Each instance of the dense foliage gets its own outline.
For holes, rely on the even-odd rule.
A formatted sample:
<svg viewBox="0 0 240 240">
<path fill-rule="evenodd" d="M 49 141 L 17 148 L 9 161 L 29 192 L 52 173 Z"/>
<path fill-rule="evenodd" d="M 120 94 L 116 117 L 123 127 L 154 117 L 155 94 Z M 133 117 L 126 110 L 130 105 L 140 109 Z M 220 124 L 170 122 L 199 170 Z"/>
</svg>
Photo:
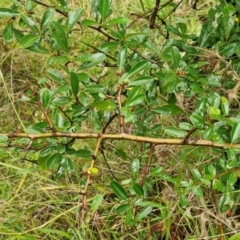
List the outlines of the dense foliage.
<svg viewBox="0 0 240 240">
<path fill-rule="evenodd" d="M 200 32 L 192 32 L 184 18 L 176 16 L 183 3 L 171 1 L 153 2 L 150 11 L 141 0 L 141 12 L 122 14 L 114 9 L 111 0 L 91 0 L 91 16 L 85 16 L 84 9 L 72 7 L 66 0 L 45 2 L 32 0 L 20 1 L 13 0 L 10 8 L 0 8 L 0 16 L 6 23 L 2 32 L 4 43 L 45 56 L 45 73 L 41 78 L 35 79 L 30 76 L 25 76 L 27 89 L 22 96 L 22 101 L 32 104 L 28 108 L 34 113 L 32 118 L 26 119 L 17 114 L 20 127 L 0 134 L 1 146 L 12 151 L 23 159 L 44 172 L 52 171 L 54 181 L 62 178 L 69 179 L 77 175 L 78 192 L 76 204 L 78 220 L 76 224 L 80 230 L 88 224 L 92 226 L 91 233 L 80 231 L 77 239 L 95 238 L 110 239 L 158 239 L 205 239 L 209 236 L 221 236 L 226 235 L 226 239 L 237 239 L 238 235 L 228 238 L 238 232 L 239 210 L 240 121 L 238 92 L 240 87 L 240 54 L 239 21 L 240 1 L 219 1 L 218 5 L 210 8 L 202 23 Z M 29 233 L 26 225 L 17 230 L 9 223 L 1 226 L 0 234 L 19 236 Z M 197 12 L 200 4 L 196 0 L 190 11 Z M 72 239 L 73 235 L 60 233 L 66 238 Z M 3 74 L 0 79 L 5 82 Z"/>
</svg>

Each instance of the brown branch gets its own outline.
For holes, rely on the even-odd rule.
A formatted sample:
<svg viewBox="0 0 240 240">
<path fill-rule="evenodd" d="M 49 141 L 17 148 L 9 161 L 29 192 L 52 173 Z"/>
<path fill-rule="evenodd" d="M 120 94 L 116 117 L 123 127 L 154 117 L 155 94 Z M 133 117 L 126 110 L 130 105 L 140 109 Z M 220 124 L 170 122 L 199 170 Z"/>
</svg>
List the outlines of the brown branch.
<svg viewBox="0 0 240 240">
<path fill-rule="evenodd" d="M 101 27 L 88 26 L 88 28 L 94 29 L 95 30 L 99 32 L 108 38 L 108 40 L 112 40 L 116 41 L 117 39 L 113 37 L 104 31 L 103 31 Z"/>
<path fill-rule="evenodd" d="M 135 49 L 128 47 L 128 48 L 134 52 L 145 60 L 146 60 L 154 64 L 158 65 L 158 61 L 155 61 L 144 56 L 140 53 L 139 52 L 137 49 Z"/>
<path fill-rule="evenodd" d="M 104 161 L 105 162 L 108 169 L 108 170 L 114 179 L 118 182 L 119 181 L 116 177 L 112 171 L 110 166 L 106 158 L 106 156 L 104 150 L 104 145 L 102 141 L 100 151 L 103 157 Z"/>
<path fill-rule="evenodd" d="M 154 152 L 155 144 L 152 144 L 150 150 L 148 158 L 147 167 L 145 172 L 141 183 L 142 183 L 142 187 L 144 185 L 146 178 L 147 174 L 149 173 L 150 165 L 152 161 L 153 154 Z"/>
<path fill-rule="evenodd" d="M 155 25 L 155 22 L 158 10 L 159 10 L 160 0 L 156 0 L 156 2 L 152 15 L 150 19 L 150 27 L 149 25 L 150 29 L 153 29 Z"/>
<path fill-rule="evenodd" d="M 196 128 L 194 128 L 190 130 L 184 138 L 183 141 L 183 143 L 187 143 L 190 139 L 189 139 L 192 134 L 198 129 Z"/>
<path fill-rule="evenodd" d="M 81 207 L 82 216 L 81 214 L 80 224 L 84 221 L 85 217 L 85 214 L 87 210 L 87 192 L 88 188 L 91 183 L 91 174 L 92 176 L 91 170 L 94 166 L 95 162 L 96 161 L 98 152 L 101 146 L 102 139 L 102 135 L 100 134 L 98 134 L 97 138 L 97 142 L 94 153 L 92 157 L 92 159 L 89 169 L 86 173 L 87 173 L 87 177 L 85 187 L 83 194 L 84 194 L 83 198 L 82 209 Z"/>
<path fill-rule="evenodd" d="M 182 2 L 182 0 L 166 15 L 165 19 L 167 19 L 175 10 L 176 12 L 176 10 L 180 5 Z"/>
<path fill-rule="evenodd" d="M 112 115 L 104 127 L 103 127 L 102 132 L 103 134 L 107 131 L 106 130 L 111 123 L 118 115 L 116 112 L 114 115 Z"/>
<path fill-rule="evenodd" d="M 50 127 L 53 132 L 57 132 L 56 128 L 54 127 L 52 122 L 48 115 L 47 111 L 44 109 L 41 103 L 39 96 L 38 95 L 37 103 L 40 109 L 44 115 Z"/>
<path fill-rule="evenodd" d="M 200 139 L 190 139 L 188 142 L 184 143 L 183 140 L 185 139 L 173 139 L 155 138 L 143 136 L 139 136 L 128 134 L 122 133 L 118 133 L 120 134 L 101 134 L 101 139 L 124 140 L 130 141 L 150 143 L 154 144 L 173 145 L 197 146 L 202 146 L 218 148 L 240 148 L 240 143 L 235 143 L 237 144 L 224 142 L 222 143 L 217 143 L 213 141 Z M 20 133 L 0 134 L 0 136 L 6 136 L 10 139 L 13 138 L 28 138 L 33 140 L 37 139 L 48 138 L 63 138 L 63 137 L 79 139 L 93 138 L 97 139 L 99 138 L 99 134 L 95 133 L 72 133 L 56 132 L 50 133 L 52 132 L 48 133 L 39 133 L 35 134 L 29 133 Z"/>
<path fill-rule="evenodd" d="M 73 122 L 63 109 L 59 106 L 58 109 L 59 107 L 59 109 L 68 120 L 72 126 L 73 124 Z"/>
</svg>

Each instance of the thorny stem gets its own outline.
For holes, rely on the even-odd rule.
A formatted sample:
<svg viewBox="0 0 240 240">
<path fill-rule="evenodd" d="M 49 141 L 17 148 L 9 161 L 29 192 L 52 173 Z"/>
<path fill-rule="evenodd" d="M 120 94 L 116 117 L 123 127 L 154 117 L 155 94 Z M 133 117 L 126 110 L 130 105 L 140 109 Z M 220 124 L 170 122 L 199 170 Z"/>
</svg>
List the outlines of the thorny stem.
<svg viewBox="0 0 240 240">
<path fill-rule="evenodd" d="M 120 134 L 101 134 L 101 138 L 104 139 L 121 140 L 125 140 L 139 142 L 168 145 L 175 145 L 198 146 L 202 146 L 218 148 L 223 148 L 221 149 L 228 148 L 239 148 L 240 150 L 240 143 L 230 143 L 224 142 L 218 143 L 210 140 L 196 139 L 190 139 L 186 142 L 183 142 L 184 139 L 175 139 L 155 138 L 143 136 L 139 136 L 128 134 L 122 133 L 118 133 Z M 39 133 L 35 134 L 21 133 L 15 133 L 5 134 L 1 133 L 0 136 L 5 136 L 9 138 L 9 139 L 16 138 L 28 138 L 33 140 L 43 138 L 62 138 L 66 137 L 67 138 L 84 139 L 89 138 L 87 139 L 93 138 L 97 139 L 99 138 L 99 134 L 95 133 L 78 133 L 58 132 L 50 133 L 52 132 L 48 133 Z M 15 146 L 11 146 L 9 147 L 13 147 Z"/>
<path fill-rule="evenodd" d="M 94 153 L 92 157 L 92 160 L 89 169 L 89 171 L 87 171 L 87 177 L 85 187 L 83 194 L 84 194 L 83 199 L 83 201 L 81 211 L 82 215 L 81 216 L 80 223 L 84 221 L 86 210 L 87 212 L 87 192 L 88 188 L 91 183 L 91 170 L 94 166 L 95 162 L 97 158 L 97 155 L 101 145 L 102 139 L 102 137 L 100 133 L 98 136 L 97 142 Z"/>
<path fill-rule="evenodd" d="M 151 144 L 150 152 L 149 153 L 147 165 L 146 170 L 143 177 L 142 182 L 142 186 L 144 185 L 146 178 L 147 174 L 149 173 L 150 165 L 152 161 L 152 157 L 154 152 L 155 146 L 155 144 Z"/>
</svg>

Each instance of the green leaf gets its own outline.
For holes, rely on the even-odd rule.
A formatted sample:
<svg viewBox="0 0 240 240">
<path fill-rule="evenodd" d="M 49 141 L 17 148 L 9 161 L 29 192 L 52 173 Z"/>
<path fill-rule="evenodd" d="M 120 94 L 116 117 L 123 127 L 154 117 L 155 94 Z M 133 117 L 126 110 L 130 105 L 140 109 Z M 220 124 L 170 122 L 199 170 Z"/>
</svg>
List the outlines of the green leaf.
<svg viewBox="0 0 240 240">
<path fill-rule="evenodd" d="M 238 141 L 240 134 L 240 123 L 234 123 L 230 132 L 231 143 L 236 143 Z"/>
<path fill-rule="evenodd" d="M 45 236 L 51 236 L 55 235 L 59 237 L 59 239 L 67 239 L 65 240 L 69 239 L 71 240 L 72 238 L 72 233 L 71 235 L 69 234 L 64 230 L 59 230 L 51 228 L 47 229 L 49 228 L 42 228 L 38 230 L 42 233 L 44 233 Z M 25 237 L 22 239 L 29 240 L 35 240 L 31 237 L 27 237 L 29 236 Z M 21 239 L 21 237 L 17 237 L 20 239 Z"/>
<path fill-rule="evenodd" d="M 27 35 L 26 35 L 20 39 L 22 40 L 19 41 L 19 43 L 23 48 L 27 48 L 31 46 L 36 42 L 39 41 L 40 37 L 41 36 L 29 34 Z"/>
<path fill-rule="evenodd" d="M 30 125 L 27 129 L 27 133 L 43 133 L 44 131 L 39 127 L 31 125 L 31 127 Z"/>
<path fill-rule="evenodd" d="M 240 233 L 237 233 L 235 234 L 228 239 L 229 240 L 239 240 L 240 238 Z"/>
<path fill-rule="evenodd" d="M 203 127 L 204 123 L 204 119 L 202 115 L 202 113 L 194 112 L 193 113 L 190 117 L 190 120 L 194 126 L 194 127 L 201 128 Z"/>
<path fill-rule="evenodd" d="M 203 193 L 202 189 L 198 186 L 193 186 L 191 190 L 192 190 L 192 191 L 196 196 L 201 198 L 202 196 L 203 198 Z"/>
<path fill-rule="evenodd" d="M 73 27 L 79 20 L 82 15 L 83 11 L 83 9 L 76 9 L 70 13 L 68 17 L 68 19 L 66 23 L 66 24 L 68 31 L 69 33 L 70 31 Z"/>
<path fill-rule="evenodd" d="M 223 183 L 223 182 L 218 179 L 214 178 L 216 179 L 213 179 L 212 183 L 213 189 L 217 190 L 218 191 L 223 192 L 225 187 Z"/>
<path fill-rule="evenodd" d="M 31 11 L 33 8 L 33 1 L 31 0 L 26 0 L 25 3 L 25 8 L 27 12 Z"/>
<path fill-rule="evenodd" d="M 14 37 L 14 33 L 13 22 L 10 22 L 5 28 L 3 31 L 3 33 L 2 33 L 4 41 L 8 43 L 11 42 Z"/>
<path fill-rule="evenodd" d="M 208 168 L 207 166 L 208 171 L 211 176 L 211 177 L 215 177 L 216 173 L 216 168 L 212 165 L 208 165 Z"/>
<path fill-rule="evenodd" d="M 144 191 L 142 186 L 139 184 L 137 183 L 133 185 L 133 189 L 136 194 L 144 196 L 142 195 L 144 195 Z"/>
<path fill-rule="evenodd" d="M 79 80 L 77 74 L 74 72 L 70 72 L 70 81 L 72 90 L 74 95 L 77 96 L 79 89 Z"/>
<path fill-rule="evenodd" d="M 49 54 L 49 51 L 43 47 L 37 42 L 33 43 L 30 47 L 26 48 L 31 51 L 43 54 Z"/>
<path fill-rule="evenodd" d="M 51 23 L 50 21 L 50 26 L 53 38 L 55 39 L 58 45 L 63 51 L 67 53 L 68 51 L 68 42 L 66 34 L 62 27 L 60 23 L 52 21 Z"/>
<path fill-rule="evenodd" d="M 178 29 L 170 25 L 167 25 L 166 28 L 167 30 L 175 34 L 176 35 L 181 37 L 182 34 L 180 33 Z"/>
<path fill-rule="evenodd" d="M 165 129 L 165 133 L 168 135 L 175 137 L 177 137 L 182 138 L 186 136 L 187 132 L 179 128 L 175 127 L 166 127 Z"/>
<path fill-rule="evenodd" d="M 103 86 L 98 84 L 94 84 L 96 85 L 91 85 L 86 87 L 85 90 L 86 92 L 91 93 L 99 93 L 104 91 L 105 90 Z"/>
<path fill-rule="evenodd" d="M 62 155 L 60 153 L 56 153 L 54 154 L 49 158 L 47 160 L 47 168 L 51 168 L 55 165 L 53 164 L 58 164 L 60 163 L 62 159 Z"/>
<path fill-rule="evenodd" d="M 234 172 L 230 173 L 230 174 L 228 178 L 228 184 L 233 185 L 237 182 L 238 178 L 237 174 L 235 173 L 237 172 Z"/>
<path fill-rule="evenodd" d="M 41 170 L 46 170 L 47 168 L 47 164 L 48 158 L 51 156 L 41 157 L 41 155 L 38 159 L 38 163 Z"/>
<path fill-rule="evenodd" d="M 130 80 L 129 85 L 133 86 L 138 85 L 142 85 L 140 86 L 146 85 L 150 85 L 154 80 L 154 78 L 150 76 L 142 76 L 138 78 L 133 80 Z"/>
<path fill-rule="evenodd" d="M 99 50 L 103 52 L 107 52 L 113 50 L 117 49 L 115 48 L 120 44 L 116 42 L 106 42 L 102 44 L 101 44 L 99 48 Z"/>
<path fill-rule="evenodd" d="M 21 15 L 21 18 L 25 24 L 31 28 L 34 32 L 39 33 L 40 33 L 34 21 L 30 18 L 25 15 Z"/>
<path fill-rule="evenodd" d="M 182 187 L 188 188 L 190 185 L 189 181 L 181 181 L 180 183 Z"/>
<path fill-rule="evenodd" d="M 124 189 L 120 184 L 115 181 L 112 181 L 111 184 L 110 184 L 113 191 L 119 199 L 126 200 L 128 200 L 129 197 L 128 196 Z"/>
<path fill-rule="evenodd" d="M 84 54 L 75 58 L 74 60 L 77 61 L 86 62 L 90 62 L 99 63 L 105 60 L 106 57 L 104 53 L 96 53 L 94 54 Z"/>
<path fill-rule="evenodd" d="M 69 58 L 65 56 L 53 56 L 55 57 L 51 57 L 49 60 L 49 64 L 56 64 L 65 65 L 69 60 Z"/>
<path fill-rule="evenodd" d="M 62 113 L 61 112 L 58 112 L 54 113 L 53 119 L 54 121 L 53 123 L 55 127 L 64 128 L 66 126 L 66 122 L 67 122 Z"/>
<path fill-rule="evenodd" d="M 215 131 L 214 130 L 214 126 L 209 126 L 208 128 L 204 130 L 203 135 L 202 135 L 204 139 L 211 139 L 211 138 L 213 135 Z"/>
<path fill-rule="evenodd" d="M 180 124 L 179 122 L 179 127 L 184 130 L 187 130 L 188 131 L 192 129 L 194 127 L 189 123 L 185 122 L 181 122 Z"/>
<path fill-rule="evenodd" d="M 127 59 L 127 47 L 123 45 L 120 49 L 118 55 L 118 59 L 117 59 L 119 71 L 122 71 L 125 63 Z"/>
<path fill-rule="evenodd" d="M 91 206 L 91 210 L 94 211 L 96 211 L 102 203 L 103 199 L 103 195 L 102 194 L 98 194 L 94 196 Z"/>
<path fill-rule="evenodd" d="M 120 206 L 116 208 L 116 212 L 117 214 L 121 214 L 127 211 L 131 206 L 131 205 L 127 203 L 127 204 L 120 205 Z"/>
<path fill-rule="evenodd" d="M 48 75 L 53 79 L 59 83 L 60 83 L 60 84 L 65 82 L 65 80 L 59 72 L 55 69 L 48 69 L 47 72 Z"/>
<path fill-rule="evenodd" d="M 81 70 L 89 68 L 98 64 L 104 61 L 106 57 L 107 56 L 103 53 L 98 53 L 94 54 L 91 54 L 93 55 L 87 54 L 83 55 L 74 59 L 76 61 L 83 61 L 84 63 L 80 66 L 79 70 Z"/>
<path fill-rule="evenodd" d="M 111 0 L 100 0 L 99 5 L 99 10 L 103 23 L 107 17 L 108 17 L 111 4 Z"/>
<path fill-rule="evenodd" d="M 9 18 L 15 17 L 20 15 L 20 13 L 12 9 L 4 8 L 0 8 L 0 18 L 3 17 L 11 17 Z"/>
<path fill-rule="evenodd" d="M 42 89 L 44 90 L 40 91 L 40 97 L 41 103 L 44 109 L 45 108 L 48 106 L 48 105 L 50 101 L 51 96 L 50 95 L 50 91 L 47 89 Z"/>
<path fill-rule="evenodd" d="M 234 17 L 234 13 L 235 15 L 236 10 L 234 6 L 230 4 L 226 4 L 223 9 L 223 23 L 225 36 L 226 40 L 228 40 L 231 32 L 234 26 L 234 21 L 235 23 Z"/>
<path fill-rule="evenodd" d="M 116 152 L 123 160 L 127 160 L 128 157 L 124 150 L 116 148 L 115 147 Z"/>
<path fill-rule="evenodd" d="M 177 69 L 179 66 L 180 61 L 181 57 L 180 53 L 177 47 L 173 46 L 171 49 L 172 63 L 173 63 L 172 65 L 174 69 Z"/>
<path fill-rule="evenodd" d="M 226 212 L 233 204 L 233 194 L 231 194 L 228 192 L 226 193 L 224 193 L 219 200 L 219 207 L 221 211 L 222 212 Z"/>
<path fill-rule="evenodd" d="M 159 176 L 157 175 L 161 174 L 162 170 L 163 172 L 163 167 L 162 166 L 158 166 L 156 167 L 153 169 L 152 169 L 150 174 L 153 176 Z"/>
<path fill-rule="evenodd" d="M 85 107 L 90 106 L 88 105 L 92 104 L 93 99 L 90 93 L 89 95 L 87 92 L 80 92 L 80 94 L 78 98 L 80 102 Z"/>
<path fill-rule="evenodd" d="M 228 101 L 225 97 L 221 97 L 221 103 L 222 109 L 224 116 L 228 116 L 229 112 L 229 105 Z"/>
<path fill-rule="evenodd" d="M 100 110 L 107 111 L 111 111 L 115 109 L 115 105 L 113 101 L 114 100 L 109 99 L 105 101 L 103 100 L 104 101 L 99 101 L 93 102 L 92 106 L 95 107 L 99 108 Z"/>
<path fill-rule="evenodd" d="M 133 66 L 129 72 L 127 77 L 129 78 L 135 74 L 147 68 L 149 64 L 148 61 L 144 61 L 146 60 L 142 61 L 141 61 L 137 63 Z"/>
<path fill-rule="evenodd" d="M 62 106 L 66 105 L 72 101 L 73 100 L 69 97 L 57 97 L 53 99 L 52 103 L 57 106 Z"/>
<path fill-rule="evenodd" d="M 90 158 L 91 156 L 91 152 L 88 150 L 83 149 L 77 150 L 69 148 L 66 150 L 66 152 L 67 154 L 76 156 L 82 158 Z"/>
<path fill-rule="evenodd" d="M 41 157 L 45 157 L 51 154 L 53 153 L 51 152 L 53 152 L 55 148 L 52 146 L 48 146 L 44 148 L 39 152 L 39 154 Z"/>
<path fill-rule="evenodd" d="M 99 2 L 100 4 L 99 0 L 92 0 L 91 3 L 91 9 L 94 17 L 96 21 L 98 20 L 99 12 Z"/>
<path fill-rule="evenodd" d="M 121 111 L 122 109 L 122 114 L 125 118 L 125 119 L 126 124 L 128 122 L 135 122 L 135 116 L 133 112 L 131 111 L 132 110 L 126 107 L 122 107 Z"/>
<path fill-rule="evenodd" d="M 74 171 L 74 166 L 73 161 L 69 158 L 63 158 L 61 162 L 61 166 L 65 167 L 64 168 L 64 171 L 70 173 Z"/>
<path fill-rule="evenodd" d="M 146 206 L 142 211 L 137 214 L 136 219 L 138 221 L 139 221 L 144 218 L 152 212 L 152 206 Z"/>
<path fill-rule="evenodd" d="M 0 135 L 0 143 L 7 143 L 8 139 L 8 136 L 6 135 Z"/>
<path fill-rule="evenodd" d="M 81 23 L 83 27 L 86 27 L 94 25 L 98 25 L 98 22 L 88 19 L 84 19 Z"/>
<path fill-rule="evenodd" d="M 134 87 L 127 99 L 126 105 L 125 106 L 127 107 L 135 105 L 141 103 L 145 98 L 144 92 L 142 86 L 137 86 L 135 87 Z"/>
<path fill-rule="evenodd" d="M 40 28 L 41 30 L 45 28 L 52 19 L 54 15 L 55 11 L 55 9 L 53 8 L 48 8 L 44 13 L 40 24 Z"/>
<path fill-rule="evenodd" d="M 195 169 L 191 169 L 192 174 L 196 180 L 200 180 L 202 178 L 201 173 L 197 170 L 199 169 L 197 169 L 193 168 Z"/>
<path fill-rule="evenodd" d="M 183 208 L 186 208 L 188 206 L 188 202 L 187 198 L 183 195 L 180 195 L 180 203 Z"/>
<path fill-rule="evenodd" d="M 104 23 L 107 24 L 111 24 L 109 25 L 114 24 L 124 24 L 128 23 L 129 19 L 125 17 L 117 17 L 119 18 L 115 18 Z"/>
<path fill-rule="evenodd" d="M 125 219 L 125 225 L 130 226 L 134 224 L 133 217 L 133 208 L 131 207 L 129 208 L 128 208 Z"/>
<path fill-rule="evenodd" d="M 88 75 L 85 73 L 79 73 L 77 74 L 79 81 L 83 82 L 87 82 L 85 83 L 89 82 L 89 78 L 90 79 L 89 75 Z"/>
<path fill-rule="evenodd" d="M 68 3 L 68 0 L 59 0 L 60 3 L 63 8 L 66 8 Z"/>
<path fill-rule="evenodd" d="M 226 166 L 227 169 L 231 169 L 237 167 L 238 161 L 236 157 L 232 158 L 234 159 L 228 159 Z"/>
<path fill-rule="evenodd" d="M 218 87 L 220 87 L 221 86 L 221 82 L 222 76 L 220 75 L 210 74 L 207 78 L 209 86 Z"/>
<path fill-rule="evenodd" d="M 170 105 L 165 105 L 161 107 L 157 107 L 152 109 L 151 111 L 154 113 L 160 114 L 171 115 L 176 115 L 181 113 L 184 111 L 181 108 L 174 104 L 168 104 Z"/>
<path fill-rule="evenodd" d="M 138 159 L 134 159 L 132 162 L 131 170 L 133 175 L 134 175 L 139 172 L 141 164 L 140 165 L 140 160 Z"/>
</svg>

